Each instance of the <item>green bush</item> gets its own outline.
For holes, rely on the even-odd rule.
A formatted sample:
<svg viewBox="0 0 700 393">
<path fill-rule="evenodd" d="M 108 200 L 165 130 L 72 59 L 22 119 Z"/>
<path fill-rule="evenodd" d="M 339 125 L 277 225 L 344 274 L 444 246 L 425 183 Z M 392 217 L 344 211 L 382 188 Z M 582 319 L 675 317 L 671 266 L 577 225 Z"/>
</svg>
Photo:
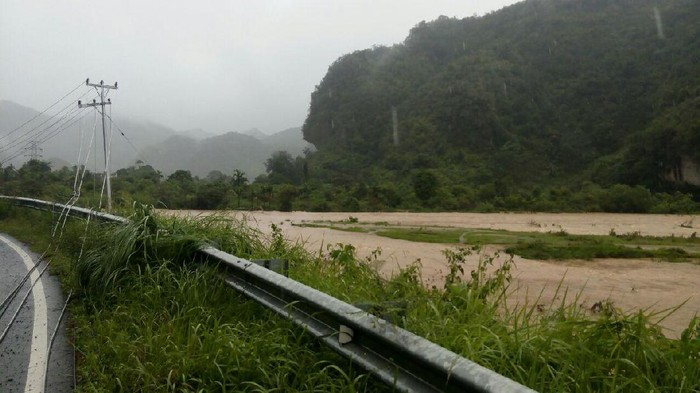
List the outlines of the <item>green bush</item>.
<svg viewBox="0 0 700 393">
<path fill-rule="evenodd" d="M 602 197 L 601 206 L 605 212 L 638 213 L 648 213 L 653 205 L 654 201 L 651 192 L 642 186 L 636 186 L 632 187 L 627 185 L 617 184 L 607 190 L 606 194 Z"/>
</svg>

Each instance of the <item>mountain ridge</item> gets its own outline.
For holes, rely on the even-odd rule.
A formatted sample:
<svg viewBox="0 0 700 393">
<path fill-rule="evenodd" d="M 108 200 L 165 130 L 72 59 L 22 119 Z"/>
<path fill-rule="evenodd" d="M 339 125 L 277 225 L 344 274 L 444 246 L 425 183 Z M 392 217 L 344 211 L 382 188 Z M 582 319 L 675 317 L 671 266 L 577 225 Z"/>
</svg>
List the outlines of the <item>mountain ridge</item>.
<svg viewBox="0 0 700 393">
<path fill-rule="evenodd" d="M 178 169 L 190 170 L 195 175 L 205 177 L 210 171 L 217 170 L 228 173 L 236 169 L 243 170 L 252 178 L 265 172 L 264 162 L 276 150 L 287 150 L 296 155 L 300 154 L 311 145 L 303 141 L 300 127 L 286 129 L 271 135 L 265 135 L 261 141 L 253 136 L 232 132 L 216 136 L 201 129 L 192 129 L 179 132 L 149 119 L 133 119 L 114 115 L 114 124 L 111 145 L 111 167 L 113 171 L 131 166 L 140 160 L 160 171 L 166 176 Z M 28 159 L 23 150 L 33 135 L 44 137 L 39 132 L 54 121 L 50 116 L 9 100 L 0 100 L 0 160 L 3 166 L 11 165 L 20 166 Z M 42 159 L 56 163 L 75 163 L 80 153 L 84 164 L 93 128 L 97 131 L 97 144 L 101 146 L 101 126 L 94 122 L 97 118 L 88 114 L 85 118 L 40 145 Z M 102 167 L 102 157 L 92 158 L 88 161 L 88 167 Z M 36 118 L 10 135 L 6 134 L 36 117 Z M 221 149 L 224 145 L 230 153 L 235 153 L 235 157 L 229 156 Z"/>
<path fill-rule="evenodd" d="M 485 187 L 535 189 L 544 185 L 571 184 L 592 181 L 606 186 L 617 183 L 639 184 L 656 190 L 673 189 L 667 173 L 678 172 L 682 162 L 700 164 L 700 140 L 696 112 L 691 112 L 671 130 L 665 130 L 659 118 L 680 116 L 673 109 L 683 105 L 695 109 L 691 102 L 700 95 L 700 3 L 691 0 L 651 1 L 601 0 L 577 1 L 527 0 L 481 17 L 459 19 L 443 17 L 414 26 L 402 44 L 354 51 L 337 59 L 312 94 L 311 106 L 303 127 L 304 137 L 319 148 L 312 166 L 317 177 L 346 184 L 366 180 L 405 183 L 414 171 L 431 170 L 448 183 Z M 662 143 L 649 150 L 640 145 L 644 139 Z"/>
</svg>

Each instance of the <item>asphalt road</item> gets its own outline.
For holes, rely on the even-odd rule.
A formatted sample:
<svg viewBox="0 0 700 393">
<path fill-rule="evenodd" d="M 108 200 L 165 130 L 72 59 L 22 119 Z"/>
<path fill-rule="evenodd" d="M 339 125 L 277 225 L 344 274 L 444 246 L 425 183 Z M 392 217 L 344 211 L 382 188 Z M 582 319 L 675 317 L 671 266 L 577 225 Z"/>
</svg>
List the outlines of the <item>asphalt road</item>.
<svg viewBox="0 0 700 393">
<path fill-rule="evenodd" d="M 52 346 L 50 342 L 65 301 L 58 279 L 49 275 L 48 269 L 42 276 L 41 271 L 46 267 L 46 261 L 39 261 L 39 256 L 30 252 L 24 245 L 4 234 L 0 235 L 0 393 L 25 392 L 72 392 L 74 381 L 74 354 L 65 332 L 69 315 L 64 315 Z M 12 292 L 19 287 L 15 297 L 10 300 Z M 22 280 L 29 274 L 28 279 L 22 285 Z"/>
</svg>

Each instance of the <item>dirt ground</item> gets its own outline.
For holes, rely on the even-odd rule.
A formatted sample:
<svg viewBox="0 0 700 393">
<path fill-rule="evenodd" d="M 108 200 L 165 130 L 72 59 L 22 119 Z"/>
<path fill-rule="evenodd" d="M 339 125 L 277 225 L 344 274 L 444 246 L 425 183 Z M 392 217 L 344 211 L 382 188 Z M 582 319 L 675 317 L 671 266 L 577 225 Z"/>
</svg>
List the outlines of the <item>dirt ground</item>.
<svg viewBox="0 0 700 393">
<path fill-rule="evenodd" d="M 348 213 L 272 212 L 255 211 L 251 212 L 226 212 L 230 215 L 248 220 L 250 225 L 266 233 L 270 233 L 270 223 L 281 227 L 288 240 L 302 242 L 309 251 L 326 250 L 326 245 L 339 243 L 355 245 L 359 256 L 367 256 L 378 247 L 382 250 L 380 271 L 388 276 L 417 260 L 421 263 L 425 284 L 441 286 L 447 265 L 441 250 L 454 246 L 391 239 L 368 233 L 346 232 L 323 228 L 300 227 L 292 225 L 317 221 L 339 221 L 354 217 L 361 223 L 387 223 L 392 226 L 480 228 L 546 232 L 563 230 L 572 234 L 609 234 L 612 229 L 618 234 L 638 232 L 642 235 L 657 236 L 689 236 L 700 231 L 700 216 L 613 214 L 595 213 L 573 214 L 525 213 Z M 673 263 L 639 259 L 610 259 L 558 261 L 544 261 L 528 260 L 515 256 L 514 283 L 515 294 L 512 301 L 522 304 L 543 304 L 546 308 L 550 303 L 562 301 L 563 292 L 555 293 L 559 284 L 568 291 L 568 299 L 572 300 L 576 294 L 580 295 L 578 302 L 583 307 L 590 308 L 596 301 L 609 300 L 623 310 L 649 309 L 659 311 L 671 308 L 686 302 L 680 309 L 660 323 L 669 337 L 678 337 L 694 315 L 700 314 L 700 265 L 691 263 Z M 479 256 L 475 255 L 468 260 L 467 272 L 477 265 Z M 492 247 L 484 249 L 485 253 L 494 254 L 498 249 Z M 196 216 L 199 212 L 177 212 Z"/>
</svg>

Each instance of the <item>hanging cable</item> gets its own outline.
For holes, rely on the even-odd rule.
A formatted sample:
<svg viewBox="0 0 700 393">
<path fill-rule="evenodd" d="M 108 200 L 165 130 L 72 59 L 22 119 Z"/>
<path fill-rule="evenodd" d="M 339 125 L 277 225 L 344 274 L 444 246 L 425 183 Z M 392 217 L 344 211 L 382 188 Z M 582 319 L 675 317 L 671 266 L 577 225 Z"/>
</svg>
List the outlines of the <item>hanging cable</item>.
<svg viewBox="0 0 700 393">
<path fill-rule="evenodd" d="M 100 194 L 99 205 L 100 210 L 102 207 L 102 202 L 107 181 L 108 173 L 107 169 L 110 161 L 112 136 L 113 136 L 111 125 L 111 120 L 110 123 L 109 138 L 105 147 L 106 163 L 105 170 L 103 173 L 103 180 Z"/>
<path fill-rule="evenodd" d="M 47 123 L 57 116 L 65 111 L 69 108 L 74 108 L 70 112 L 74 111 L 75 107 L 73 102 L 67 104 L 67 105 L 63 107 L 57 112 L 46 119 L 25 133 L 15 138 L 7 143 L 7 145 L 11 145 L 24 137 L 26 141 L 26 136 L 33 133 L 33 132 Z M 89 95 L 90 90 L 88 90 L 77 98 L 82 100 L 88 93 Z M 0 136 L 0 140 L 7 138 L 9 134 L 2 136 Z M 0 151 L 7 149 L 7 146 L 0 149 Z"/>
<path fill-rule="evenodd" d="M 68 93 L 55 102 L 45 109 L 33 117 L 14 129 L 9 132 L 4 134 L 5 135 L 0 136 L 0 140 L 10 135 L 23 127 L 29 123 L 45 113 L 50 109 L 56 105 L 84 85 L 84 82 L 82 82 L 73 89 Z"/>
<path fill-rule="evenodd" d="M 66 299 L 59 315 L 58 320 L 52 334 L 47 347 L 45 367 L 44 374 L 44 379 L 43 390 L 46 391 L 48 379 L 48 375 L 50 358 L 52 348 L 60 326 L 64 316 L 67 307 L 72 295 L 72 290 L 68 295 Z"/>
<path fill-rule="evenodd" d="M 2 147 L 0 147 L 0 152 L 5 151 L 19 143 L 26 141 L 37 129 L 52 120 L 60 114 L 72 107 L 73 108 L 61 116 L 59 120 L 68 114 L 74 111 L 75 107 L 74 109 L 72 102 L 62 108 L 55 114 L 49 117 L 39 124 L 27 132 L 18 136 L 12 140 L 8 142 Z M 44 129 L 52 127 L 52 125 L 50 125 Z"/>
<path fill-rule="evenodd" d="M 0 335 L 0 344 L 4 340 L 10 328 L 13 324 L 17 317 L 17 316 L 22 309 L 37 282 L 42 279 L 41 277 L 47 269 L 51 261 L 49 260 L 40 272 L 38 277 L 32 284 L 27 292 L 21 301 L 15 312 L 8 323 L 8 324 Z"/>
<path fill-rule="evenodd" d="M 9 144 L 2 148 L 0 148 L 0 154 L 2 152 L 11 157 L 1 161 L 4 163 L 20 155 L 23 150 L 23 145 L 32 140 L 42 143 L 59 133 L 76 122 L 74 120 L 79 113 L 79 108 L 73 107 L 74 108 L 64 114 L 50 125 L 43 129 L 32 134 L 28 133 L 16 139 Z M 46 134 L 50 134 L 50 137 L 46 138 Z M 55 127 L 57 128 L 52 131 L 51 129 Z M 57 133 L 56 129 L 61 129 Z M 37 128 L 36 126 L 33 130 Z"/>
<path fill-rule="evenodd" d="M 138 149 L 135 146 L 130 139 L 126 136 L 124 132 L 116 123 L 111 117 L 108 113 L 105 115 L 109 118 L 110 122 L 114 124 L 114 125 L 122 136 L 132 148 L 136 153 L 139 153 Z M 111 109 L 110 112 L 111 114 Z"/>
<path fill-rule="evenodd" d="M 78 117 L 79 112 L 76 112 L 60 126 L 46 135 L 42 135 L 42 138 L 36 140 L 37 144 L 41 144 L 44 143 L 62 132 L 79 121 L 87 115 L 86 113 Z M 14 153 L 4 160 L 3 162 L 7 162 L 13 159 L 18 157 L 23 154 L 24 148 L 14 149 Z"/>
<path fill-rule="evenodd" d="M 62 238 L 63 232 L 65 226 L 70 212 L 80 198 L 82 186 L 86 171 L 88 158 L 94 142 L 94 131 L 93 134 L 93 138 L 91 138 L 85 160 L 85 164 L 81 166 L 84 168 L 79 183 L 77 183 L 78 175 L 81 165 L 80 159 L 79 158 L 76 164 L 76 177 L 74 184 L 73 194 L 69 200 L 64 205 L 52 233 L 52 238 L 54 238 L 60 223 L 61 225 L 61 231 L 59 235 L 59 243 Z M 97 121 L 96 112 L 94 118 L 93 130 L 96 130 Z M 81 142 L 81 150 L 82 148 L 82 140 Z"/>
<path fill-rule="evenodd" d="M 82 153 L 83 141 L 83 133 L 82 122 L 79 122 L 78 125 L 79 130 L 78 155 L 76 162 L 76 167 L 73 186 L 73 195 L 77 194 L 76 193 L 76 187 L 80 170 L 80 165 Z"/>
</svg>

